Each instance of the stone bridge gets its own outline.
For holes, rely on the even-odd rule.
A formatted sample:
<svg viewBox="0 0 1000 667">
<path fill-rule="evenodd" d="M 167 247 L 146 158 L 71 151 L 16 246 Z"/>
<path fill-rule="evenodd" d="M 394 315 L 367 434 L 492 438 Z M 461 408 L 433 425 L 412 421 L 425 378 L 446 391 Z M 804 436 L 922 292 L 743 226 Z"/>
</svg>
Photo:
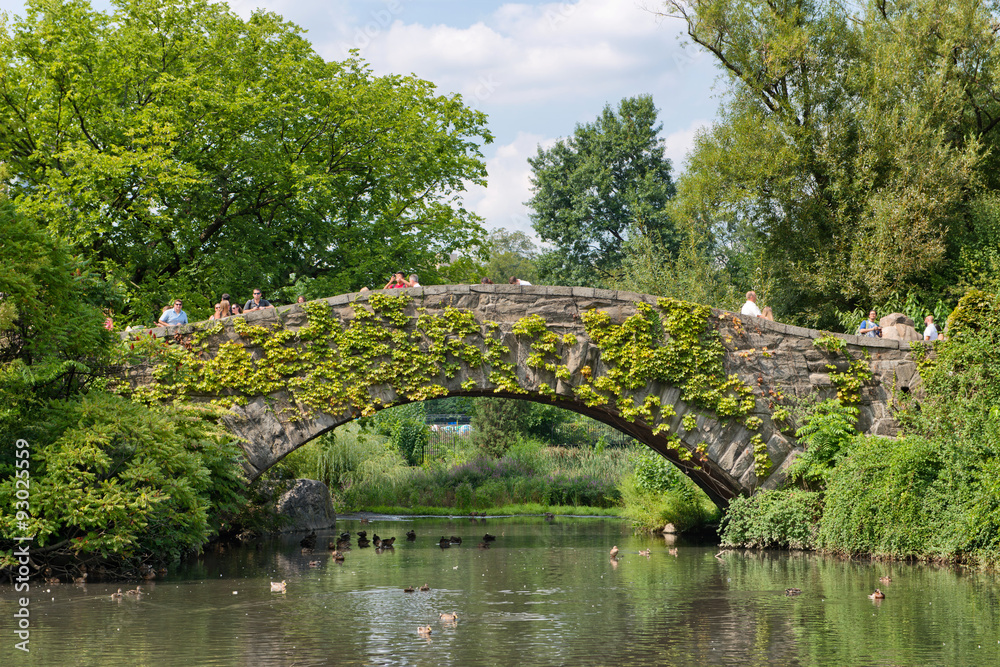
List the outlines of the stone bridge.
<svg viewBox="0 0 1000 667">
<path fill-rule="evenodd" d="M 869 434 L 895 435 L 893 409 L 895 392 L 912 392 L 920 380 L 906 342 L 820 332 L 643 294 L 578 287 L 459 285 L 353 293 L 212 322 L 153 330 L 155 336 L 131 334 L 137 354 L 128 372 L 133 388 L 160 399 L 178 396 L 221 403 L 229 409 L 223 421 L 243 440 L 248 474 L 256 476 L 308 441 L 350 420 L 396 404 L 447 396 L 500 396 L 548 403 L 592 417 L 632 436 L 676 464 L 721 506 L 737 495 L 777 487 L 800 448 L 793 435 L 797 427 L 789 410 L 801 399 L 834 397 L 840 391 L 860 407 L 859 428 Z"/>
</svg>

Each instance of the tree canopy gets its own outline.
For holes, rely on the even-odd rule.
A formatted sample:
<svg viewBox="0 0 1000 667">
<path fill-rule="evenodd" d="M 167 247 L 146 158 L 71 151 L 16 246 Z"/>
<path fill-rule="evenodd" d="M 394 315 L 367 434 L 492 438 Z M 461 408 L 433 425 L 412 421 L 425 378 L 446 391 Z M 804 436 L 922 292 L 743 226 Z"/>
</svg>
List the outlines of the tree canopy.
<svg viewBox="0 0 1000 667">
<path fill-rule="evenodd" d="M 650 95 L 623 99 L 615 110 L 608 104 L 594 123 L 578 125 L 571 137 L 559 141 L 550 149 L 539 148 L 536 158 L 531 158 L 533 195 L 527 204 L 532 210 L 531 220 L 541 239 L 553 243 L 555 248 L 541 258 L 539 270 L 545 280 L 558 284 L 597 285 L 617 273 L 622 260 L 624 243 L 634 234 L 657 234 L 669 248 L 676 250 L 677 238 L 666 205 L 674 193 L 670 161 L 664 157 L 664 143 L 657 136 L 663 126 L 657 122 L 657 111 Z"/>
<path fill-rule="evenodd" d="M 763 289 L 781 311 L 806 321 L 829 323 L 831 311 L 873 305 L 914 289 L 927 295 L 982 282 L 984 269 L 996 272 L 996 212 L 992 193 L 997 187 L 1000 55 L 992 6 L 965 0 L 876 1 L 864 6 L 796 0 L 774 3 L 761 0 L 667 0 L 665 13 L 685 21 L 690 39 L 713 55 L 731 85 L 718 121 L 698 138 L 679 189 L 684 208 L 698 217 L 742 272 L 745 288 Z"/>
<path fill-rule="evenodd" d="M 147 318 L 168 298 L 185 295 L 189 306 L 209 305 L 204 295 L 247 292 L 254 286 L 275 289 L 295 282 L 329 294 L 380 283 L 391 270 L 417 271 L 429 283 L 443 256 L 481 241 L 481 222 L 458 199 L 467 183 L 484 183 L 485 169 L 478 145 L 491 141 L 484 115 L 465 106 L 459 96 L 436 95 L 433 84 L 411 76 L 375 76 L 359 57 L 328 63 L 315 53 L 300 28 L 271 13 L 258 12 L 244 21 L 223 4 L 197 0 L 115 0 L 109 13 L 96 12 L 83 0 L 30 0 L 24 17 L 0 29 L 0 148 L 10 168 L 12 198 L 22 213 L 44 223 L 93 259 L 96 267 L 128 290 L 131 310 Z"/>
</svg>

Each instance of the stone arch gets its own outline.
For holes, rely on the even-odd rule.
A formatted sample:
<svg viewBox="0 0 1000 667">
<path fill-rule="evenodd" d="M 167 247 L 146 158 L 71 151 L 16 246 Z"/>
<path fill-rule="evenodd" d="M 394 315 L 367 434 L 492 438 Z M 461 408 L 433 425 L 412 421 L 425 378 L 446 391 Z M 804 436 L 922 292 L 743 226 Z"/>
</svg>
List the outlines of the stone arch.
<svg viewBox="0 0 1000 667">
<path fill-rule="evenodd" d="M 793 400 L 816 392 L 821 396 L 837 393 L 830 376 L 862 358 L 874 375 L 860 393 L 861 425 L 866 432 L 889 434 L 896 432 L 891 412 L 891 387 L 918 384 L 915 365 L 898 342 L 839 335 L 846 345 L 839 353 L 812 345 L 824 333 L 639 294 L 587 288 L 501 285 L 433 286 L 342 295 L 305 304 L 253 312 L 244 317 L 157 331 L 159 337 L 170 333 L 174 342 L 168 366 L 161 358 L 129 369 L 132 385 L 155 396 L 167 388 L 195 399 L 235 402 L 223 420 L 243 440 L 248 474 L 253 478 L 304 443 L 363 414 L 402 403 L 446 396 L 493 395 L 548 403 L 595 418 L 634 437 L 680 467 L 720 506 L 737 496 L 778 486 L 799 448 L 793 436 L 794 424 L 780 412 Z M 649 355 L 680 373 L 685 366 L 666 347 L 687 334 L 666 324 L 680 318 L 694 324 L 714 347 L 695 348 L 699 354 L 719 356 L 712 372 L 670 383 L 658 370 L 649 377 L 623 374 L 622 367 L 638 368 Z M 608 347 L 607 331 L 632 335 L 629 326 L 659 334 L 652 345 L 636 333 L 630 344 Z M 714 405 L 742 406 L 721 417 L 703 401 L 713 390 L 732 399 Z M 327 370 L 311 377 L 306 356 Z"/>
</svg>

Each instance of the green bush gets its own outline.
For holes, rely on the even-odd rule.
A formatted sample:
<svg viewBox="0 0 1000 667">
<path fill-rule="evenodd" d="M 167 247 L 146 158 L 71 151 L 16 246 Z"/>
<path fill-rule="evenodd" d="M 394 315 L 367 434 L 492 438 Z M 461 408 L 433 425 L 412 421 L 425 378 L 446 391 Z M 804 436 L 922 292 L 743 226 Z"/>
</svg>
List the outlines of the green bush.
<svg viewBox="0 0 1000 667">
<path fill-rule="evenodd" d="M 172 561 L 187 549 L 200 547 L 219 527 L 220 517 L 235 515 L 242 501 L 243 478 L 239 451 L 228 434 L 215 424 L 213 411 L 198 407 L 142 406 L 111 394 L 94 391 L 85 396 L 51 403 L 42 414 L 45 421 L 31 443 L 31 516 L 26 530 L 19 529 L 15 513 L 15 480 L 0 481 L 0 531 L 6 540 L 17 534 L 34 534 L 37 558 L 95 558 L 114 564 L 132 558 Z"/>
<path fill-rule="evenodd" d="M 661 530 L 668 524 L 673 524 L 676 529 L 682 532 L 717 521 L 719 517 L 719 510 L 705 494 L 688 478 L 681 476 L 681 483 L 664 491 L 651 491 L 640 487 L 635 474 L 623 477 L 617 487 L 621 497 L 622 513 L 637 529 L 654 532 Z"/>
<path fill-rule="evenodd" d="M 842 450 L 858 433 L 855 427 L 858 414 L 858 408 L 844 404 L 838 399 L 827 399 L 811 407 L 802 418 L 803 426 L 796 432 L 796 436 L 805 448 L 804 453 L 797 457 L 787 470 L 789 480 L 802 483 L 805 488 L 813 490 L 820 490 L 824 488 L 830 473 Z"/>
<path fill-rule="evenodd" d="M 815 535 L 823 502 L 820 493 L 797 490 L 781 490 L 777 491 L 760 491 L 750 497 L 738 497 L 732 500 L 721 522 L 722 545 L 735 547 L 811 549 L 815 547 Z"/>
</svg>

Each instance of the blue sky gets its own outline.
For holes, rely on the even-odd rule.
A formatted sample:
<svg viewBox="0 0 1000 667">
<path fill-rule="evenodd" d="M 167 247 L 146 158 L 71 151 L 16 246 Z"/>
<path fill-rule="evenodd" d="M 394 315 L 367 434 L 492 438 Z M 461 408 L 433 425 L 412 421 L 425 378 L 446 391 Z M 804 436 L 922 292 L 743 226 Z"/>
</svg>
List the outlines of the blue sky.
<svg viewBox="0 0 1000 667">
<path fill-rule="evenodd" d="M 414 74 L 435 83 L 442 92 L 462 93 L 466 103 L 487 113 L 496 142 L 484 148 L 489 174 L 488 188 L 472 187 L 465 198 L 467 207 L 483 216 L 489 228 L 515 229 L 532 233 L 525 202 L 530 196 L 528 157 L 571 133 L 576 125 L 594 120 L 606 104 L 637 94 L 651 94 L 659 110 L 667 152 L 677 173 L 697 131 L 712 122 L 718 106 L 713 87 L 719 73 L 706 53 L 681 44 L 682 23 L 657 16 L 658 0 L 578 0 L 560 3 L 534 1 L 508 2 L 484 0 L 232 0 L 231 9 L 245 17 L 257 8 L 275 12 L 305 29 L 317 52 L 328 60 L 344 58 L 349 48 L 358 48 L 376 73 Z M 21 14 L 23 1 L 0 0 L 0 10 Z M 95 0 L 95 8 L 107 8 L 110 2 Z"/>
</svg>

